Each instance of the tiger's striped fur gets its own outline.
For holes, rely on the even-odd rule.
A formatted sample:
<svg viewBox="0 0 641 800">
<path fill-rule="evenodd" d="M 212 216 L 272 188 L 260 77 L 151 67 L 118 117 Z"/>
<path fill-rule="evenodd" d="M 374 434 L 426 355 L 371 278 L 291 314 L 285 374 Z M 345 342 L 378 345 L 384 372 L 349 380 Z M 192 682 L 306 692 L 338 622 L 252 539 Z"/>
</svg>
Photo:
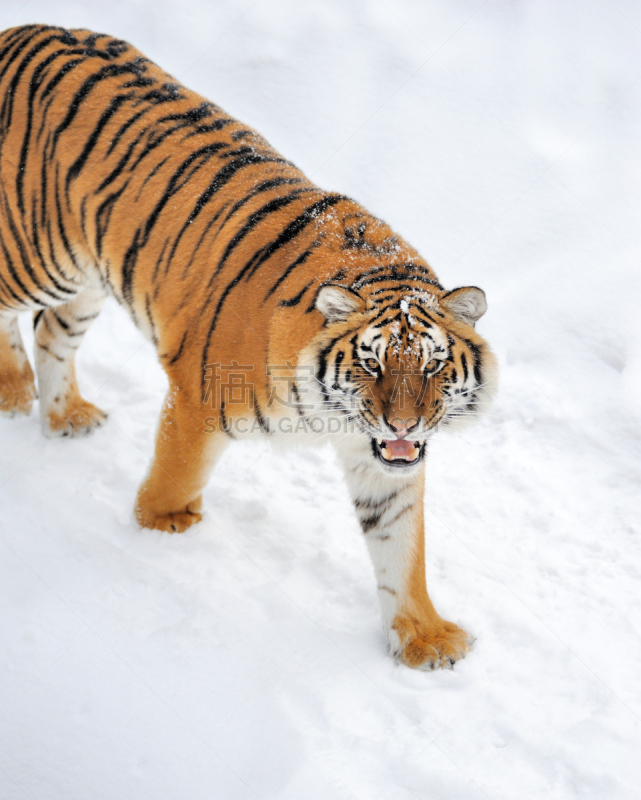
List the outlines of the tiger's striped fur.
<svg viewBox="0 0 641 800">
<path fill-rule="evenodd" d="M 35 395 L 34 378 L 17 329 L 16 313 L 33 309 L 41 420 L 46 436 L 89 433 L 106 415 L 79 395 L 74 366 L 75 351 L 107 295 L 114 296 L 156 348 L 171 385 L 160 421 L 154 462 L 138 494 L 135 515 L 141 526 L 179 532 L 201 519 L 201 493 L 214 464 L 229 441 L 256 431 L 278 443 L 333 441 L 375 566 L 385 629 L 393 654 L 411 667 L 448 666 L 466 653 L 469 638 L 460 628 L 439 618 L 425 588 L 423 515 L 424 455 L 427 439 L 437 429 L 470 420 L 485 408 L 494 388 L 494 357 L 473 326 L 485 309 L 484 293 L 473 287 L 446 292 L 420 254 L 350 198 L 320 190 L 255 132 L 180 84 L 125 42 L 89 31 L 30 25 L 0 33 L 0 412 L 28 413 Z M 248 371 L 252 390 L 233 403 L 228 391 L 210 390 L 211 375 L 220 365 Z M 281 380 L 291 386 L 291 402 L 272 402 Z M 345 425 L 332 434 L 331 420 Z"/>
</svg>

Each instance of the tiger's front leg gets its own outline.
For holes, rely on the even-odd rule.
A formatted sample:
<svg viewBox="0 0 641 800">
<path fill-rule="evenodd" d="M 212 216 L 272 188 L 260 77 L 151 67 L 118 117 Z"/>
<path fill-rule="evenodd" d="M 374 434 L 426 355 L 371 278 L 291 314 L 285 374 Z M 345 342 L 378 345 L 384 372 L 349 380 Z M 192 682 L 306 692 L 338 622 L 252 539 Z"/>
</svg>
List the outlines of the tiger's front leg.
<svg viewBox="0 0 641 800">
<path fill-rule="evenodd" d="M 423 506 L 424 494 L 424 466 L 408 479 L 388 477 L 362 463 L 347 468 L 347 479 L 360 523 L 375 570 L 383 623 L 391 654 L 409 667 L 426 670 L 442 667 L 449 668 L 470 650 L 471 639 L 468 634 L 456 625 L 441 618 L 430 600 L 426 586 Z"/>
<path fill-rule="evenodd" d="M 165 402 L 158 431 L 154 458 L 148 476 L 139 489 L 135 509 L 135 516 L 141 527 L 171 532 L 183 532 L 193 524 L 201 521 L 202 491 L 216 462 L 229 442 L 225 432 L 211 431 L 205 420 L 205 409 L 199 399 L 192 398 L 189 392 L 171 386 Z"/>
</svg>

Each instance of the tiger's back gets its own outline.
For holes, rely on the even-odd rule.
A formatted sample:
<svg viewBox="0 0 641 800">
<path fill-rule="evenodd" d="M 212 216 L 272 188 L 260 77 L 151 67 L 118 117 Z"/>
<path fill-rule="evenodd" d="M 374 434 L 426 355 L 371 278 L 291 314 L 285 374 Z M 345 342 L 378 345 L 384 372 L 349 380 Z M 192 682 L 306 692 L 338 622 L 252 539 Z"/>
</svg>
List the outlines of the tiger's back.
<svg viewBox="0 0 641 800">
<path fill-rule="evenodd" d="M 0 41 L 0 154 L 2 261 L 1 303 L 8 308 L 35 308 L 64 302 L 76 294 L 93 268 L 149 335 L 157 336 L 152 306 L 164 314 L 194 318 L 193 297 L 202 293 L 202 262 L 212 263 L 225 247 L 225 230 L 269 200 L 262 218 L 290 205 L 307 205 L 302 197 L 318 199 L 324 194 L 310 184 L 298 170 L 269 147 L 260 136 L 178 83 L 127 43 L 86 31 L 67 31 L 40 25 L 6 31 Z M 208 306 L 216 299 L 216 290 L 207 294 Z M 241 201 L 233 209 L 231 197 Z M 180 291 L 182 304 L 174 299 Z"/>
<path fill-rule="evenodd" d="M 9 308 L 37 308 L 65 302 L 91 281 L 105 284 L 157 346 L 161 358 L 174 365 L 191 346 L 182 336 L 201 338 L 201 362 L 207 363 L 210 347 L 224 357 L 228 335 L 216 337 L 216 331 L 255 319 L 254 329 L 269 321 L 280 302 L 309 305 L 313 286 L 346 269 L 331 256 L 350 244 L 349 234 L 367 214 L 349 199 L 320 190 L 257 133 L 179 83 L 128 44 L 105 35 L 38 26 L 8 30 L 0 41 L 0 94 L 3 98 L 0 126 L 1 245 L 0 264 L 0 303 Z M 360 241 L 353 242 L 360 255 L 354 274 L 374 261 Z M 322 259 L 310 257 L 325 238 Z M 384 225 L 377 238 L 383 241 L 392 235 Z M 238 331 L 232 346 L 238 351 Z M 417 254 L 408 250 L 406 261 Z"/>
</svg>

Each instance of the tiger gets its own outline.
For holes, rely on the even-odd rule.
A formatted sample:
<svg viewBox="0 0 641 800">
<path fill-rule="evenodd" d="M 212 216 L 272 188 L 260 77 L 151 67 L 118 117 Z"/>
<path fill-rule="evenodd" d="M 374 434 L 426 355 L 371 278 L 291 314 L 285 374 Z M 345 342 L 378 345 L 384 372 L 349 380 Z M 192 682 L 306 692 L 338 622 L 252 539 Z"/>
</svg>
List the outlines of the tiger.
<svg viewBox="0 0 641 800">
<path fill-rule="evenodd" d="M 40 422 L 45 437 L 85 436 L 104 424 L 108 415 L 81 395 L 76 376 L 75 353 L 107 297 L 114 297 L 153 346 L 169 381 L 149 470 L 137 493 L 134 515 L 141 528 L 180 533 L 203 518 L 202 490 L 229 442 L 261 436 L 278 446 L 332 444 L 372 561 L 388 651 L 397 662 L 422 670 L 451 667 L 468 652 L 473 640 L 463 628 L 439 616 L 426 587 L 424 517 L 425 453 L 432 434 L 471 422 L 487 409 L 497 388 L 497 360 L 474 326 L 488 308 L 484 292 L 474 285 L 446 291 L 421 255 L 387 225 L 350 198 L 319 188 L 254 130 L 177 81 L 125 41 L 87 30 L 32 24 L 0 33 L 0 411 L 5 415 L 29 414 L 37 388 L 17 323 L 19 311 L 32 311 Z"/>
</svg>

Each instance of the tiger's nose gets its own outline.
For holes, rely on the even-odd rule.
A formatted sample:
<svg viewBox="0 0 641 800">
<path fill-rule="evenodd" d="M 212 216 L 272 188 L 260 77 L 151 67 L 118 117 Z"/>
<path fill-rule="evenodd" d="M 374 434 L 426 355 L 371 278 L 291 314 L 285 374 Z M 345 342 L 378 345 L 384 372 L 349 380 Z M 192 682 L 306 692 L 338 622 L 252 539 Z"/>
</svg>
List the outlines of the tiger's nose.
<svg viewBox="0 0 641 800">
<path fill-rule="evenodd" d="M 399 417 L 393 417 L 390 421 L 384 413 L 383 415 L 384 421 L 391 430 L 395 433 L 398 438 L 404 438 L 418 427 L 419 421 L 417 418 L 413 417 L 403 419 Z"/>
</svg>

